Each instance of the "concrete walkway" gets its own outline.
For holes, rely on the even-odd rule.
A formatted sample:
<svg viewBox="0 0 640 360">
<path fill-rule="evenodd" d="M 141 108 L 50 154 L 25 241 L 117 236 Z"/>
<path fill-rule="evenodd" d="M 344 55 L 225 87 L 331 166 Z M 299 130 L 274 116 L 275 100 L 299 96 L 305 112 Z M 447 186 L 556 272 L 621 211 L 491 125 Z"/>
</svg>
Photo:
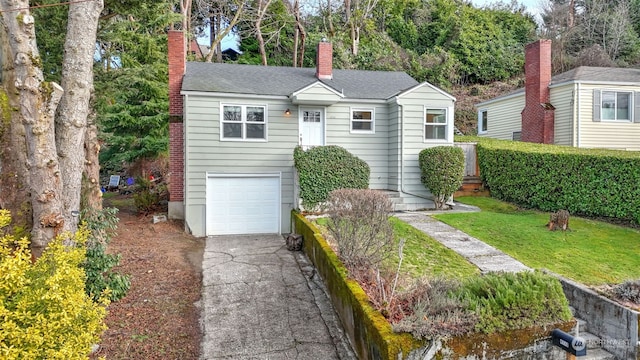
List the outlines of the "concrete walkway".
<svg viewBox="0 0 640 360">
<path fill-rule="evenodd" d="M 477 266 L 484 273 L 494 271 L 517 272 L 531 269 L 499 250 L 465 233 L 435 219 L 427 215 L 437 212 L 414 211 L 416 212 L 409 212 L 395 213 L 394 216 L 404 221 L 438 241 L 447 247 L 455 251 Z M 447 211 L 447 213 L 454 212 L 479 211 L 476 208 L 460 204 L 457 204 L 454 210 Z"/>
<path fill-rule="evenodd" d="M 213 236 L 207 239 L 203 262 L 203 279 L 202 314 L 203 337 L 201 359 L 356 359 L 324 290 L 324 286 L 302 252 L 289 252 L 281 236 L 271 235 L 237 236 Z"/>
</svg>

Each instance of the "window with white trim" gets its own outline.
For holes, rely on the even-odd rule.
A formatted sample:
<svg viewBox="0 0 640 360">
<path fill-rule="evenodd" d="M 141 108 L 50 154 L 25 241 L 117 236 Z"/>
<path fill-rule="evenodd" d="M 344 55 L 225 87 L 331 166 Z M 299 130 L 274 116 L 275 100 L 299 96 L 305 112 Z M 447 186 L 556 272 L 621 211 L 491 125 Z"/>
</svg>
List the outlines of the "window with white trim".
<svg viewBox="0 0 640 360">
<path fill-rule="evenodd" d="M 353 108 L 351 111 L 351 132 L 358 133 L 375 133 L 375 117 L 373 109 L 364 109 Z"/>
<path fill-rule="evenodd" d="M 447 140 L 447 109 L 425 109 L 424 136 L 424 140 Z"/>
<path fill-rule="evenodd" d="M 601 91 L 601 120 L 610 120 L 631 121 L 631 112 L 632 94 L 631 92 L 609 91 Z"/>
<path fill-rule="evenodd" d="M 222 105 L 221 132 L 221 139 L 226 140 L 266 140 L 266 126 L 267 122 L 266 113 L 266 106 L 260 105 Z"/>
<path fill-rule="evenodd" d="M 482 134 L 487 133 L 488 129 L 488 111 L 486 110 L 480 110 L 478 113 L 478 134 Z"/>
</svg>

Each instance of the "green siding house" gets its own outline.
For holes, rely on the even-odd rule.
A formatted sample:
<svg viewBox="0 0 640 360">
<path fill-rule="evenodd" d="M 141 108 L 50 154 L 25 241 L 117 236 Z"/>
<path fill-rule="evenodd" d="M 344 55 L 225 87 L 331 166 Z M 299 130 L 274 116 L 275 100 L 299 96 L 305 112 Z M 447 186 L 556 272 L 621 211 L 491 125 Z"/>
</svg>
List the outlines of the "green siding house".
<svg viewBox="0 0 640 360">
<path fill-rule="evenodd" d="M 169 31 L 170 146 L 169 217 L 184 219 L 187 230 L 196 236 L 262 233 L 286 233 L 291 231 L 290 211 L 298 206 L 295 175 L 293 164 L 293 149 L 297 146 L 339 145 L 367 162 L 371 169 L 370 188 L 389 191 L 397 197 L 397 210 L 409 210 L 432 206 L 431 196 L 421 183 L 417 156 L 422 149 L 433 146 L 453 144 L 454 97 L 427 83 L 419 83 L 404 72 L 365 71 L 332 69 L 332 50 L 330 42 L 318 43 L 317 68 L 302 68 L 194 62 L 185 63 L 183 34 L 178 31 Z"/>
</svg>

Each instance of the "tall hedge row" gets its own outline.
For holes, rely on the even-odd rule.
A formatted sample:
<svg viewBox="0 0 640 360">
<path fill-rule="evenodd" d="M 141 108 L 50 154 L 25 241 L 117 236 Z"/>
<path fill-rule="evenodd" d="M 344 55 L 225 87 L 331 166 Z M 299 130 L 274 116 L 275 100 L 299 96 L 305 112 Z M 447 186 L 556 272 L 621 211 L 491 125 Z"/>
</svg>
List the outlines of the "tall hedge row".
<svg viewBox="0 0 640 360">
<path fill-rule="evenodd" d="M 566 209 L 573 214 L 608 217 L 628 220 L 640 223 L 640 152 L 588 149 L 580 149 L 569 147 L 505 141 L 481 140 L 477 146 L 479 165 L 482 179 L 489 188 L 493 197 L 543 211 L 556 211 L 560 209 Z"/>
<path fill-rule="evenodd" d="M 369 185 L 370 168 L 364 160 L 360 159 L 339 146 L 318 146 L 305 151 L 299 146 L 294 149 L 294 166 L 298 172 L 300 193 L 302 204 L 305 208 L 310 209 L 327 200 L 328 194 L 333 190 L 345 188 L 367 189 Z"/>
</svg>

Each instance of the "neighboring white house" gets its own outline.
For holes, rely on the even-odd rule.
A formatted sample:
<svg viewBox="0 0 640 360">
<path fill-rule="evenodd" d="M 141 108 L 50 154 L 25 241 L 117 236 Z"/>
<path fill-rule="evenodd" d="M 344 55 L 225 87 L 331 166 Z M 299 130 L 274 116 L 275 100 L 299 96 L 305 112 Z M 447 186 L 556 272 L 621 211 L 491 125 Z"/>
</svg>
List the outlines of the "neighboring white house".
<svg viewBox="0 0 640 360">
<path fill-rule="evenodd" d="M 170 218 L 184 218 L 187 229 L 197 236 L 224 234 L 259 233 L 285 233 L 290 231 L 290 211 L 296 207 L 294 183 L 293 151 L 296 146 L 338 145 L 367 162 L 371 169 L 370 188 L 397 191 L 409 207 L 417 208 L 426 206 L 431 196 L 421 183 L 417 156 L 422 149 L 433 146 L 453 144 L 454 97 L 427 83 L 419 83 L 404 72 L 333 70 L 331 43 L 322 42 L 318 45 L 317 68 L 278 67 L 192 62 L 185 64 L 182 32 L 169 31 L 170 134 L 170 191 L 169 214 Z"/>
<path fill-rule="evenodd" d="M 540 40 L 527 46 L 525 50 L 525 87 L 512 93 L 477 104 L 478 116 L 478 135 L 494 138 L 558 144 L 584 148 L 601 148 L 635 150 L 640 150 L 640 69 L 593 67 L 582 66 L 558 75 L 551 77 L 551 40 Z"/>
</svg>

